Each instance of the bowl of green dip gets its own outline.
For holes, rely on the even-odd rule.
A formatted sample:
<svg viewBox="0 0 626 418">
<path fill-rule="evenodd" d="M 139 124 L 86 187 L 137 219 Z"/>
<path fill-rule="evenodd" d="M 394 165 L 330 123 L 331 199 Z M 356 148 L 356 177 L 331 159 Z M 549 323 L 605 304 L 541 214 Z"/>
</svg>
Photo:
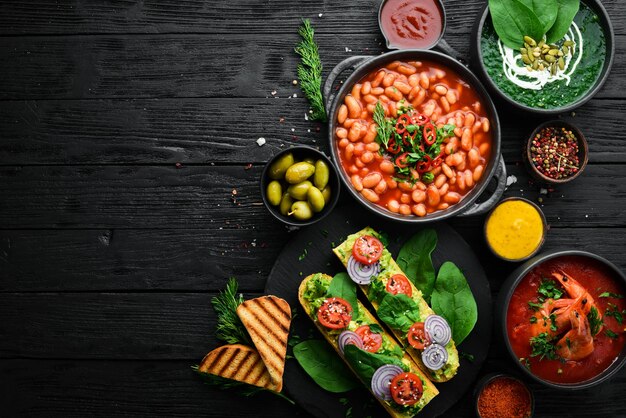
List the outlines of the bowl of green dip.
<svg viewBox="0 0 626 418">
<path fill-rule="evenodd" d="M 570 111 L 582 105 L 592 98 L 601 88 L 609 74 L 614 58 L 614 31 L 606 11 L 599 0 L 586 0 L 580 2 L 580 6 L 565 37 L 555 44 L 561 49 L 566 41 L 571 52 L 566 56 L 564 70 L 554 73 L 531 70 L 528 62 L 523 62 L 521 53 L 504 45 L 496 33 L 488 7 L 484 9 L 474 27 L 472 51 L 472 64 L 491 92 L 516 108 L 542 115 L 556 114 Z"/>
</svg>

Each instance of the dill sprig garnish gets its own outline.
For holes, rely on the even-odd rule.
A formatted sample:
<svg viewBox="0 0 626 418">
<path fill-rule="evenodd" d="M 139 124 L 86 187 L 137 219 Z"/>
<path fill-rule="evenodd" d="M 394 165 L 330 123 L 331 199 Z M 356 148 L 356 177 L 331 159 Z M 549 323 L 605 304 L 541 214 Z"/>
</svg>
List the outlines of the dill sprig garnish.
<svg viewBox="0 0 626 418">
<path fill-rule="evenodd" d="M 244 302 L 242 294 L 237 295 L 238 285 L 236 280 L 231 277 L 228 282 L 225 290 L 211 300 L 212 305 L 218 317 L 216 329 L 216 337 L 230 344 L 240 343 L 245 345 L 254 346 L 248 333 L 236 312 L 237 307 Z"/>
<path fill-rule="evenodd" d="M 322 65 L 317 45 L 314 39 L 314 31 L 308 19 L 304 19 L 298 33 L 302 37 L 302 41 L 296 46 L 295 51 L 301 58 L 301 61 L 297 68 L 297 72 L 301 89 L 310 103 L 312 112 L 310 118 L 313 120 L 326 121 L 327 117 L 321 90 L 322 76 Z"/>
<path fill-rule="evenodd" d="M 269 392 L 284 399 L 295 406 L 295 402 L 283 394 L 275 391 L 226 378 L 212 374 L 200 371 L 197 365 L 195 366 L 191 366 L 192 370 L 197 373 L 204 383 L 212 387 L 224 390 L 231 389 L 235 389 L 245 396 L 253 396 L 259 393 Z"/>
</svg>

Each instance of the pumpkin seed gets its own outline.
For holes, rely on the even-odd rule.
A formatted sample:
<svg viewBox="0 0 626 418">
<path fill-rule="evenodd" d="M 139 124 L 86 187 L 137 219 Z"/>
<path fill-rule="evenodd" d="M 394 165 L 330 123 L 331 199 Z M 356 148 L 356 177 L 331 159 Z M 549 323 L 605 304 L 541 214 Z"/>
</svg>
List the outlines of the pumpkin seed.
<svg viewBox="0 0 626 418">
<path fill-rule="evenodd" d="M 550 55 L 546 55 L 543 59 L 549 63 L 553 63 L 557 60 L 556 59 L 554 56 Z"/>
<path fill-rule="evenodd" d="M 569 52 L 569 47 L 564 45 L 562 49 L 563 52 L 566 56 Z"/>
<path fill-rule="evenodd" d="M 536 61 L 535 60 L 535 58 L 533 54 L 529 54 L 528 57 L 528 59 L 532 62 Z"/>
<path fill-rule="evenodd" d="M 567 47 L 571 47 L 574 46 L 574 42 L 570 40 L 567 40 L 562 44 Z"/>
<path fill-rule="evenodd" d="M 541 56 L 541 53 L 538 51 L 534 51 L 532 54 L 533 56 L 537 58 Z"/>
<path fill-rule="evenodd" d="M 544 64 L 542 63 L 541 62 L 538 66 L 539 71 L 543 71 L 545 68 Z"/>
<path fill-rule="evenodd" d="M 529 55 L 523 54 L 522 55 L 522 61 L 526 64 L 531 64 L 531 62 L 528 56 Z"/>
<path fill-rule="evenodd" d="M 532 69 L 534 70 L 538 70 L 539 66 L 539 61 L 534 61 L 532 64 Z"/>
<path fill-rule="evenodd" d="M 542 40 L 538 43 L 538 47 L 540 48 L 544 48 L 543 47 L 545 44 L 546 43 Z"/>
<path fill-rule="evenodd" d="M 559 50 L 557 49 L 550 49 L 549 51 L 549 55 L 556 56 L 558 55 Z"/>
<path fill-rule="evenodd" d="M 562 51 L 558 51 L 557 56 L 561 57 L 564 56 L 563 52 Z"/>
<path fill-rule="evenodd" d="M 536 41 L 530 37 L 528 36 L 524 36 L 524 41 L 533 47 L 537 45 Z"/>
<path fill-rule="evenodd" d="M 565 63 L 563 58 L 562 57 L 558 59 L 558 67 L 561 69 L 559 70 L 564 70 L 565 66 Z"/>
<path fill-rule="evenodd" d="M 552 64 L 551 67 L 551 73 L 552 75 L 556 75 L 557 70 L 557 66 L 554 64 Z"/>
</svg>

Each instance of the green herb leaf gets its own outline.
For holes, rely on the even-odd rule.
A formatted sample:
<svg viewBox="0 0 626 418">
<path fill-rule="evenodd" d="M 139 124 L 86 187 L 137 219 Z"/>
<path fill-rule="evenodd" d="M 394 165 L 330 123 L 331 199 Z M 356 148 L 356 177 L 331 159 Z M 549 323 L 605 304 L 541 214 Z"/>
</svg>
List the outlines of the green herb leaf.
<svg viewBox="0 0 626 418">
<path fill-rule="evenodd" d="M 604 292 L 599 295 L 600 298 L 614 298 L 621 299 L 624 297 L 623 295 L 610 292 Z"/>
<path fill-rule="evenodd" d="M 385 333 L 384 332 L 383 328 L 379 325 L 375 323 L 371 323 L 373 324 L 369 324 L 369 325 L 371 332 L 381 334 Z"/>
<path fill-rule="evenodd" d="M 602 318 L 599 313 L 596 307 L 592 307 L 587 317 L 591 330 L 592 336 L 597 335 L 604 324 Z"/>
<path fill-rule="evenodd" d="M 347 345 L 344 349 L 344 357 L 363 382 L 369 386 L 374 372 L 383 365 L 390 364 L 397 365 L 406 371 L 407 367 L 401 360 L 395 357 L 372 353 L 360 349 L 354 345 Z"/>
<path fill-rule="evenodd" d="M 354 379 L 353 375 L 339 356 L 333 350 L 327 342 L 319 340 L 308 340 L 300 343 L 293 348 L 293 352 L 296 359 L 300 365 L 311 378 L 323 389 L 335 393 L 342 393 L 358 387 L 359 383 Z"/>
<path fill-rule="evenodd" d="M 537 292 L 546 298 L 551 298 L 555 300 L 559 299 L 563 296 L 564 292 L 556 282 L 552 280 L 548 279 L 544 279 L 538 288 Z"/>
<path fill-rule="evenodd" d="M 489 0 L 489 8 L 494 28 L 497 34 L 504 44 L 515 50 L 523 46 L 523 39 L 525 35 L 537 40 L 542 38 L 544 33 L 542 24 L 536 14 L 523 3 L 518 0 Z"/>
<path fill-rule="evenodd" d="M 368 287 L 368 299 L 376 302 L 380 304 L 385 296 L 388 294 L 385 287 L 381 280 L 372 280 L 371 284 Z"/>
<path fill-rule="evenodd" d="M 311 104 L 312 113 L 310 117 L 313 120 L 326 121 L 327 117 L 321 90 L 322 76 L 322 66 L 317 44 L 314 39 L 314 30 L 311 25 L 309 20 L 305 19 L 299 30 L 299 34 L 303 40 L 296 46 L 295 51 L 301 58 L 297 71 L 301 89 Z"/>
<path fill-rule="evenodd" d="M 434 290 L 431 297 L 431 306 L 436 313 L 446 319 L 452 329 L 453 339 L 458 346 L 469 334 L 475 326 L 478 316 L 477 305 L 465 276 L 454 263 L 448 261 L 443 264 L 440 269 L 436 280 Z"/>
<path fill-rule="evenodd" d="M 218 317 L 216 329 L 216 337 L 230 344 L 240 343 L 246 345 L 253 346 L 252 342 L 246 329 L 236 313 L 236 309 L 244 301 L 242 295 L 237 295 L 238 284 L 235 278 L 230 278 L 228 282 L 225 290 L 211 300 L 212 305 Z"/>
<path fill-rule="evenodd" d="M 353 309 L 353 316 L 357 316 L 359 310 L 356 291 L 356 285 L 350 278 L 346 272 L 341 272 L 334 276 L 328 288 L 327 293 L 327 297 L 339 297 L 349 302 Z"/>
<path fill-rule="evenodd" d="M 620 312 L 619 308 L 614 304 L 610 303 L 609 303 L 607 308 L 605 312 L 605 316 L 615 318 L 617 322 L 621 325 L 623 322 L 623 317 L 626 316 L 626 309 Z"/>
<path fill-rule="evenodd" d="M 379 100 L 376 104 L 373 114 L 373 119 L 377 126 L 377 138 L 378 142 L 386 148 L 388 146 L 389 140 L 393 133 L 393 128 L 394 122 L 386 118 L 385 113 L 384 107 Z"/>
<path fill-rule="evenodd" d="M 618 334 L 609 329 L 607 329 L 606 328 L 605 333 L 609 338 L 614 339 L 616 339 L 620 336 Z"/>
<path fill-rule="evenodd" d="M 380 304 L 377 312 L 380 319 L 390 327 L 393 329 L 399 330 L 406 333 L 413 324 L 419 320 L 419 308 L 416 302 L 405 294 L 399 294 L 395 295 L 387 293 Z"/>
<path fill-rule="evenodd" d="M 425 299 L 428 302 L 434 288 L 436 276 L 431 256 L 437 244 L 437 234 L 435 230 L 431 229 L 424 229 L 411 237 L 402 247 L 397 257 L 398 264 L 402 270 L 418 289 L 422 292 Z"/>
<path fill-rule="evenodd" d="M 559 3 L 555 0 L 519 0 L 535 13 L 542 25 L 542 30 L 544 34 L 552 27 L 556 20 L 559 9 Z"/>
<path fill-rule="evenodd" d="M 531 357 L 535 357 L 539 356 L 541 361 L 542 359 L 547 358 L 550 360 L 555 360 L 559 358 L 556 353 L 556 349 L 549 336 L 546 332 L 530 338 L 530 343 L 532 351 L 530 355 Z"/>
<path fill-rule="evenodd" d="M 534 311 L 537 311 L 543 307 L 544 306 L 540 303 L 532 302 L 533 301 L 528 301 L 528 304 L 530 308 Z"/>
<path fill-rule="evenodd" d="M 562 39 L 569 29 L 579 9 L 580 4 L 580 0 L 557 0 L 558 6 L 558 11 L 556 19 L 553 25 L 546 33 L 546 39 L 547 43 L 554 43 Z"/>
</svg>

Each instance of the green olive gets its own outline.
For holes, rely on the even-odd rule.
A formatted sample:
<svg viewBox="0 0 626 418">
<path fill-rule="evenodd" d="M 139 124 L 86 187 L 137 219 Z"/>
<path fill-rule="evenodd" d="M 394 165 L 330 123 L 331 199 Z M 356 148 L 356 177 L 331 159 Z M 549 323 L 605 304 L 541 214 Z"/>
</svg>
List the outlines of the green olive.
<svg viewBox="0 0 626 418">
<path fill-rule="evenodd" d="M 266 195 L 268 200 L 271 205 L 276 206 L 280 204 L 282 193 L 282 187 L 279 181 L 274 180 L 269 183 L 266 190 Z"/>
<path fill-rule="evenodd" d="M 313 179 L 313 182 L 316 187 L 321 190 L 326 186 L 329 180 L 329 168 L 327 164 L 322 160 L 318 160 L 315 164 L 315 171 Z"/>
<path fill-rule="evenodd" d="M 306 162 L 312 165 L 315 165 L 315 161 L 314 159 L 309 157 L 310 158 L 307 158 L 303 159 L 303 162 Z"/>
<path fill-rule="evenodd" d="M 308 188 L 312 187 L 312 183 L 306 180 L 297 184 L 291 185 L 288 187 L 287 191 L 292 198 L 298 200 L 306 200 L 307 196 Z"/>
<path fill-rule="evenodd" d="M 285 174 L 285 179 L 288 183 L 293 184 L 300 183 L 307 179 L 314 174 L 315 166 L 307 162 L 303 161 L 292 165 L 288 168 Z"/>
<path fill-rule="evenodd" d="M 330 185 L 328 185 L 323 189 L 322 188 L 321 192 L 324 198 L 325 202 L 326 203 L 328 203 L 330 201 L 331 197 L 331 190 Z"/>
<path fill-rule="evenodd" d="M 317 213 L 321 212 L 324 208 L 325 204 L 325 200 L 323 194 L 318 188 L 314 187 L 310 187 L 307 192 L 307 200 L 309 204 L 313 211 Z"/>
<path fill-rule="evenodd" d="M 289 215 L 294 217 L 296 220 L 305 221 L 310 219 L 314 215 L 309 205 L 306 201 L 298 201 L 294 202 L 289 213 Z"/>
<path fill-rule="evenodd" d="M 287 216 L 288 214 L 291 209 L 291 207 L 294 202 L 289 193 L 285 192 L 282 197 L 281 201 L 280 202 L 279 210 L 281 214 Z"/>
<path fill-rule="evenodd" d="M 277 180 L 283 178 L 288 168 L 293 165 L 295 161 L 292 153 L 290 152 L 285 154 L 279 158 L 270 166 L 269 173 L 269 178 Z"/>
</svg>

